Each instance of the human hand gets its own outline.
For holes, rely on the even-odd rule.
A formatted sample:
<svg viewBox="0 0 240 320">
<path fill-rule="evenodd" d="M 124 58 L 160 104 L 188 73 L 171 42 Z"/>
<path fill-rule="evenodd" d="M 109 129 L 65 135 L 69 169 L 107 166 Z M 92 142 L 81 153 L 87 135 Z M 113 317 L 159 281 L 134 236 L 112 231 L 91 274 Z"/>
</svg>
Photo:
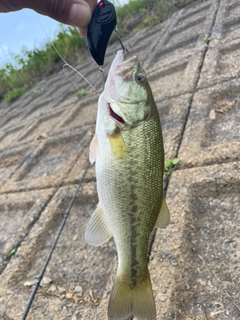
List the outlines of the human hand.
<svg viewBox="0 0 240 320">
<path fill-rule="evenodd" d="M 95 9 L 98 0 L 0 0 L 0 12 L 8 12 L 20 10 L 24 8 L 32 9 L 41 14 L 46 15 L 53 19 L 65 24 L 71 25 L 77 27 L 80 33 L 85 36 L 87 31 L 87 27 L 91 19 L 93 10 Z"/>
</svg>

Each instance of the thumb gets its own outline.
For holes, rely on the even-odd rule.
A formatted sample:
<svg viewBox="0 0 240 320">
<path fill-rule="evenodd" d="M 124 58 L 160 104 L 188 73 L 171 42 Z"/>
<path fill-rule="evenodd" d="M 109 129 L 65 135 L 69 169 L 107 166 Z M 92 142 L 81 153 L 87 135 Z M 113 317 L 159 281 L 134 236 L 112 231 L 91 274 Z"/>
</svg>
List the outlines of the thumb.
<svg viewBox="0 0 240 320">
<path fill-rule="evenodd" d="M 25 8 L 29 8 L 34 10 L 44 15 L 46 15 L 62 23 L 67 24 L 78 27 L 80 31 L 85 30 L 91 19 L 93 11 L 97 3 L 97 0 L 33 0 L 5 0 L 3 6 L 0 2 L 0 11 L 5 12 L 14 11 L 19 10 Z M 81 33 L 85 33 L 84 31 Z"/>
</svg>

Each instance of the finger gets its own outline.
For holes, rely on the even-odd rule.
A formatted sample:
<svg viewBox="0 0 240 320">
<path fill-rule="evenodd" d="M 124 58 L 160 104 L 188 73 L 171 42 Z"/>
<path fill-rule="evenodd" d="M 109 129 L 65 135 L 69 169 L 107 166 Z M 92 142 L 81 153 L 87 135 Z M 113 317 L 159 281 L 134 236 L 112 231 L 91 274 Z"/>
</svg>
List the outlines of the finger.
<svg viewBox="0 0 240 320">
<path fill-rule="evenodd" d="M 90 7 L 92 12 L 93 12 L 97 4 L 97 0 L 86 0 L 86 3 L 87 1 Z"/>
<path fill-rule="evenodd" d="M 19 6 L 14 3 L 15 2 L 4 0 L 0 0 L 0 12 L 4 12 L 4 13 L 8 12 L 15 11 L 22 9 L 23 8 L 19 8 Z"/>
<path fill-rule="evenodd" d="M 93 2 L 92 0 L 90 2 L 85 0 L 42 0 L 38 1 L 26 0 L 24 1 L 27 2 L 27 7 L 35 10 L 56 20 L 62 23 L 67 24 L 81 28 L 86 27 L 89 23 L 91 19 Z"/>
<path fill-rule="evenodd" d="M 87 35 L 87 31 L 88 27 L 79 28 L 78 26 L 77 30 L 78 28 L 78 31 L 81 35 L 85 37 Z"/>
<path fill-rule="evenodd" d="M 44 15 L 46 15 L 62 23 L 67 24 L 81 28 L 86 28 L 89 23 L 91 19 L 92 13 L 97 3 L 97 0 L 38 0 L 40 1 L 34 0 L 0 0 L 0 12 L 6 12 L 19 10 L 23 8 L 29 8 L 34 10 Z"/>
<path fill-rule="evenodd" d="M 97 0 L 86 0 L 88 3 L 91 9 L 92 14 L 97 4 Z M 85 27 L 79 27 L 77 28 L 79 32 L 82 36 L 86 36 L 87 32 L 87 26 L 83 26 Z"/>
</svg>

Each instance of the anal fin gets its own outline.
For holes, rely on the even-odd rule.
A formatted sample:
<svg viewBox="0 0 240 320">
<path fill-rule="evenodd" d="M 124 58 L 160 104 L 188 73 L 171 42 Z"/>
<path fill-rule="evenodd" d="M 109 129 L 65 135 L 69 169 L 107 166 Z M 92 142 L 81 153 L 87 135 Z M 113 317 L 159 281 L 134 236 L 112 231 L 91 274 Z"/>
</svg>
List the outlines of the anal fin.
<svg viewBox="0 0 240 320">
<path fill-rule="evenodd" d="M 110 230 L 104 217 L 103 211 L 101 207 L 98 206 L 94 212 L 93 213 L 90 219 L 87 224 L 85 234 L 85 239 L 87 243 L 94 246 L 98 246 L 104 243 L 109 240 L 112 236 L 112 232 Z"/>
<path fill-rule="evenodd" d="M 163 197 L 160 212 L 158 216 L 157 223 L 156 221 L 155 228 L 165 228 L 169 223 L 170 219 L 170 215 L 166 202 L 164 195 Z"/>
</svg>

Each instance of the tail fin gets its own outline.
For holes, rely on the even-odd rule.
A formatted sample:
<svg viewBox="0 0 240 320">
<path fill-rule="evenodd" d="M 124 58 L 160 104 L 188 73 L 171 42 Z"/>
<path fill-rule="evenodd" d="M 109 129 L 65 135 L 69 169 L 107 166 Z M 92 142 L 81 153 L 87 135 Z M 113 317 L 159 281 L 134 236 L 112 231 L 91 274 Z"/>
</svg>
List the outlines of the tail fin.
<svg viewBox="0 0 240 320">
<path fill-rule="evenodd" d="M 139 284 L 132 288 L 126 283 L 121 282 L 117 276 L 110 297 L 108 309 L 108 314 L 109 320 L 125 320 L 132 316 L 136 317 L 139 320 L 156 320 L 156 311 L 155 302 L 153 296 L 151 283 L 149 273 L 147 273 L 146 279 Z"/>
</svg>

